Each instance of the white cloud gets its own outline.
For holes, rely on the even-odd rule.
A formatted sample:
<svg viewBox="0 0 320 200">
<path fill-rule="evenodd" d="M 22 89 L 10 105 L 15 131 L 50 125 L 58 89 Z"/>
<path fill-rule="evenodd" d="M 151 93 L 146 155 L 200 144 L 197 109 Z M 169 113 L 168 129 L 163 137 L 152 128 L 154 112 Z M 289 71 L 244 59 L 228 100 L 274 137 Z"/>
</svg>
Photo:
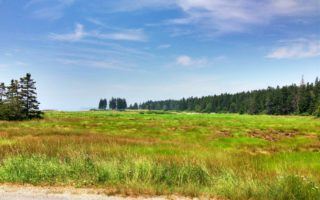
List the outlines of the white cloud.
<svg viewBox="0 0 320 200">
<path fill-rule="evenodd" d="M 213 1 L 207 0 L 178 0 L 177 3 L 180 8 L 187 14 L 187 17 L 180 19 L 175 19 L 170 22 L 177 24 L 200 24 L 212 30 L 223 33 L 226 32 L 241 32 L 247 30 L 249 26 L 256 25 L 265 24 L 276 18 L 308 15 L 319 11 L 319 0 L 285 0 L 281 1 L 277 0 L 252 1 L 244 0 L 240 0 L 236 1 L 232 0 L 217 0 Z"/>
<path fill-rule="evenodd" d="M 105 26 L 105 24 L 101 21 L 99 19 L 91 18 L 87 18 L 86 20 L 98 26 Z"/>
<path fill-rule="evenodd" d="M 10 62 L 6 64 L 0 63 L 0 68 L 4 68 L 15 67 L 24 67 L 28 66 L 28 63 L 27 63 L 20 61 L 13 61 L 15 62 Z"/>
<path fill-rule="evenodd" d="M 121 61 L 110 60 L 106 61 L 108 60 L 89 59 L 59 59 L 61 58 L 55 60 L 62 64 L 72 66 L 70 65 L 77 66 L 83 66 L 97 68 L 105 69 L 109 69 L 125 71 L 130 71 L 132 66 L 130 66 L 130 64 L 119 62 Z"/>
<path fill-rule="evenodd" d="M 188 56 L 183 55 L 178 57 L 177 58 L 176 60 L 177 64 L 178 64 L 186 66 L 191 65 L 192 61 L 192 59 Z"/>
<path fill-rule="evenodd" d="M 171 47 L 171 45 L 169 44 L 164 44 L 160 45 L 156 48 L 161 49 L 166 49 Z"/>
<path fill-rule="evenodd" d="M 136 41 L 140 42 L 148 40 L 147 39 L 147 37 L 143 31 L 144 30 L 138 29 L 122 30 L 117 32 L 107 33 L 103 33 L 95 31 L 87 32 L 84 30 L 84 26 L 81 24 L 76 24 L 76 25 L 75 29 L 73 33 L 64 34 L 60 34 L 52 33 L 49 36 L 50 39 L 60 41 L 68 41 L 72 42 L 74 41 L 78 41 L 86 37 L 90 37 L 100 39 L 116 40 L 129 41 Z"/>
<path fill-rule="evenodd" d="M 131 30 L 124 30 L 120 32 L 108 33 L 94 33 L 90 34 L 90 36 L 95 37 L 101 39 L 119 40 L 130 41 L 140 41 L 140 42 L 148 40 L 144 32 L 140 29 L 133 29 Z"/>
<path fill-rule="evenodd" d="M 198 59 L 194 59 L 186 55 L 181 55 L 176 58 L 176 62 L 178 65 L 185 66 L 200 67 L 208 64 L 208 63 L 207 59 L 203 58 Z"/>
<path fill-rule="evenodd" d="M 292 58 L 308 58 L 320 56 L 320 40 L 312 39 L 306 39 L 304 38 L 300 39 L 283 42 L 286 43 L 278 47 L 268 54 L 266 57 L 271 58 L 277 59 Z"/>
<path fill-rule="evenodd" d="M 31 0 L 26 4 L 25 4 L 24 8 L 28 10 L 32 10 L 32 16 L 36 18 L 42 19 L 55 20 L 59 19 L 64 16 L 65 9 L 74 4 L 75 0 L 53 0 L 49 1 L 39 0 Z"/>
<path fill-rule="evenodd" d="M 295 19 L 298 17 L 319 15 L 319 0 L 261 0 L 257 1 L 247 0 L 164 0 L 160 1 L 140 0 L 136 1 L 126 0 L 117 1 L 115 10 L 126 11 L 131 11 L 135 9 L 139 9 L 152 8 L 157 9 L 178 8 L 185 14 L 181 17 L 167 20 L 165 24 L 177 26 L 192 25 L 198 25 L 202 28 L 209 29 L 211 34 L 247 31 L 251 26 L 267 24 L 271 22 L 272 20 L 284 17 L 291 17 Z M 189 27 L 183 27 L 186 29 Z"/>
<path fill-rule="evenodd" d="M 54 40 L 63 41 L 77 41 L 83 38 L 86 34 L 84 31 L 84 26 L 81 24 L 76 24 L 76 26 L 74 32 L 75 33 L 65 34 L 50 34 L 49 37 Z"/>
</svg>

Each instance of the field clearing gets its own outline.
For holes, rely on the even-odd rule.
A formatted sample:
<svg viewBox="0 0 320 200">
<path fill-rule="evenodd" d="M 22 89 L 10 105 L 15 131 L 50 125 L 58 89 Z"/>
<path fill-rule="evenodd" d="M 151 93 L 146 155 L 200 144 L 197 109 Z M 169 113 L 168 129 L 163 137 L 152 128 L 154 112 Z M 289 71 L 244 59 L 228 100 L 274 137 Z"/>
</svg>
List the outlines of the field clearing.
<svg viewBox="0 0 320 200">
<path fill-rule="evenodd" d="M 98 111 L 100 112 L 46 112 L 45 119 L 19 122 L 0 122 L 0 183 L 29 183 L 35 185 L 45 185 L 108 188 L 110 193 L 159 195 L 174 194 L 193 196 L 208 196 L 234 199 L 320 199 L 320 124 L 320 120 L 312 117 L 222 114 L 198 114 L 143 111 L 137 112 L 132 111 L 124 112 Z"/>
</svg>

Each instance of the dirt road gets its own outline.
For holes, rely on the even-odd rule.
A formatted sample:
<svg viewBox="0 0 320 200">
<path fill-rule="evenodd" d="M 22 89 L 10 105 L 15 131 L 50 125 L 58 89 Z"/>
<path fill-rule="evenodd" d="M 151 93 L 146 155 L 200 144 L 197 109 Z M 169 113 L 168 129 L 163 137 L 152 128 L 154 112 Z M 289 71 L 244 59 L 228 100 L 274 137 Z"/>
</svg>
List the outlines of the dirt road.
<svg viewBox="0 0 320 200">
<path fill-rule="evenodd" d="M 168 196 L 146 197 L 132 197 L 112 196 L 108 196 L 100 193 L 103 193 L 97 190 L 87 189 L 62 188 L 50 187 L 44 187 L 22 186 L 4 185 L 0 185 L 0 200 L 149 200 L 182 199 L 187 200 L 191 198 L 189 198 L 174 196 L 166 197 Z"/>
</svg>

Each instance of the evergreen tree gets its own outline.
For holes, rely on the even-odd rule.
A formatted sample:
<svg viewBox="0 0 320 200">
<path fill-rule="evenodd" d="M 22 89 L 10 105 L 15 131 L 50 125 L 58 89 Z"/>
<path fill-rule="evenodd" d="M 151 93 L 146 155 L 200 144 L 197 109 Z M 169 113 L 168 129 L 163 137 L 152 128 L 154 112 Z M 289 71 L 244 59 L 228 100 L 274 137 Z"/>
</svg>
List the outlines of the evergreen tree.
<svg viewBox="0 0 320 200">
<path fill-rule="evenodd" d="M 4 111 L 5 119 L 10 120 L 20 120 L 26 117 L 25 113 L 23 113 L 23 102 L 21 96 L 19 92 L 20 90 L 20 86 L 18 81 L 16 80 L 11 80 L 11 82 L 6 91 L 4 104 L 5 104 L 3 109 Z"/>
<path fill-rule="evenodd" d="M 157 109 L 168 110 L 194 111 L 199 112 L 215 112 L 219 113 L 224 112 L 231 112 L 255 114 L 263 113 L 264 114 L 281 115 L 296 114 L 311 114 L 315 113 L 320 105 L 320 82 L 318 78 L 316 79 L 315 83 L 305 83 L 304 79 L 302 78 L 300 87 L 294 84 L 289 86 L 279 87 L 274 88 L 270 87 L 266 89 L 244 92 L 233 94 L 223 94 L 198 98 L 196 97 L 184 98 L 180 100 L 149 101 L 140 104 L 140 109 L 148 109 L 153 110 Z"/>
<path fill-rule="evenodd" d="M 109 108 L 113 110 L 117 109 L 117 103 L 116 99 L 112 97 L 110 101 L 109 99 Z"/>
<path fill-rule="evenodd" d="M 26 117 L 27 118 L 31 119 L 34 118 L 41 118 L 42 113 L 39 109 L 39 104 L 40 104 L 37 100 L 37 96 L 35 84 L 36 82 L 31 78 L 31 74 L 27 72 L 26 76 L 20 79 L 20 85 L 21 89 L 19 94 L 18 94 L 22 103 L 22 112 Z"/>
<path fill-rule="evenodd" d="M 102 99 L 100 99 L 98 107 L 99 110 L 103 109 L 102 108 Z"/>
<path fill-rule="evenodd" d="M 118 98 L 116 100 L 116 109 L 119 110 L 125 110 L 127 107 L 126 99 Z"/>
<path fill-rule="evenodd" d="M 135 102 L 132 108 L 132 109 L 137 110 L 139 109 L 137 102 L 136 104 Z"/>
<path fill-rule="evenodd" d="M 99 110 L 106 110 L 107 108 L 107 100 L 105 99 L 100 99 L 98 107 Z"/>
<path fill-rule="evenodd" d="M 0 83 L 0 105 L 3 104 L 6 92 L 6 88 L 4 83 Z"/>
</svg>

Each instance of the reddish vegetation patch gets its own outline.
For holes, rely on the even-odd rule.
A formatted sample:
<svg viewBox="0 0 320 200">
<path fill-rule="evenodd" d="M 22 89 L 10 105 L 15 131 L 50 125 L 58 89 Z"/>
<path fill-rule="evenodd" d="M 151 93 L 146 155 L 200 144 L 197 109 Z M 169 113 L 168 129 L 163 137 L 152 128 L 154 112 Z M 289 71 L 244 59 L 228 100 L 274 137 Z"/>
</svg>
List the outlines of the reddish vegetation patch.
<svg viewBox="0 0 320 200">
<path fill-rule="evenodd" d="M 9 134 L 7 132 L 1 131 L 0 132 L 0 138 L 3 138 L 8 137 Z"/>
<path fill-rule="evenodd" d="M 305 148 L 305 149 L 309 151 L 318 152 L 320 151 L 320 142 L 319 141 L 314 143 L 313 143 L 303 147 Z"/>
<path fill-rule="evenodd" d="M 232 133 L 228 130 L 214 130 L 214 132 L 210 137 L 209 139 L 212 139 L 210 140 L 220 138 L 233 137 Z"/>
<path fill-rule="evenodd" d="M 269 141 L 278 141 L 282 139 L 289 138 L 291 138 L 295 136 L 300 134 L 299 132 L 294 130 L 291 131 L 287 130 L 289 131 L 276 130 L 272 129 L 262 130 L 256 129 L 258 130 L 252 130 L 248 132 L 248 135 L 251 137 L 263 139 Z"/>
<path fill-rule="evenodd" d="M 69 144 L 67 143 L 84 144 L 112 144 L 125 145 L 132 144 L 147 145 L 151 145 L 162 142 L 157 139 L 153 138 L 136 138 L 121 136 L 112 136 L 104 134 L 88 133 L 87 134 L 69 135 L 55 134 L 57 135 L 35 135 L 37 136 L 27 135 L 22 137 L 18 137 L 19 140 L 23 142 L 39 141 L 43 142 L 60 143 L 64 143 Z"/>
</svg>

